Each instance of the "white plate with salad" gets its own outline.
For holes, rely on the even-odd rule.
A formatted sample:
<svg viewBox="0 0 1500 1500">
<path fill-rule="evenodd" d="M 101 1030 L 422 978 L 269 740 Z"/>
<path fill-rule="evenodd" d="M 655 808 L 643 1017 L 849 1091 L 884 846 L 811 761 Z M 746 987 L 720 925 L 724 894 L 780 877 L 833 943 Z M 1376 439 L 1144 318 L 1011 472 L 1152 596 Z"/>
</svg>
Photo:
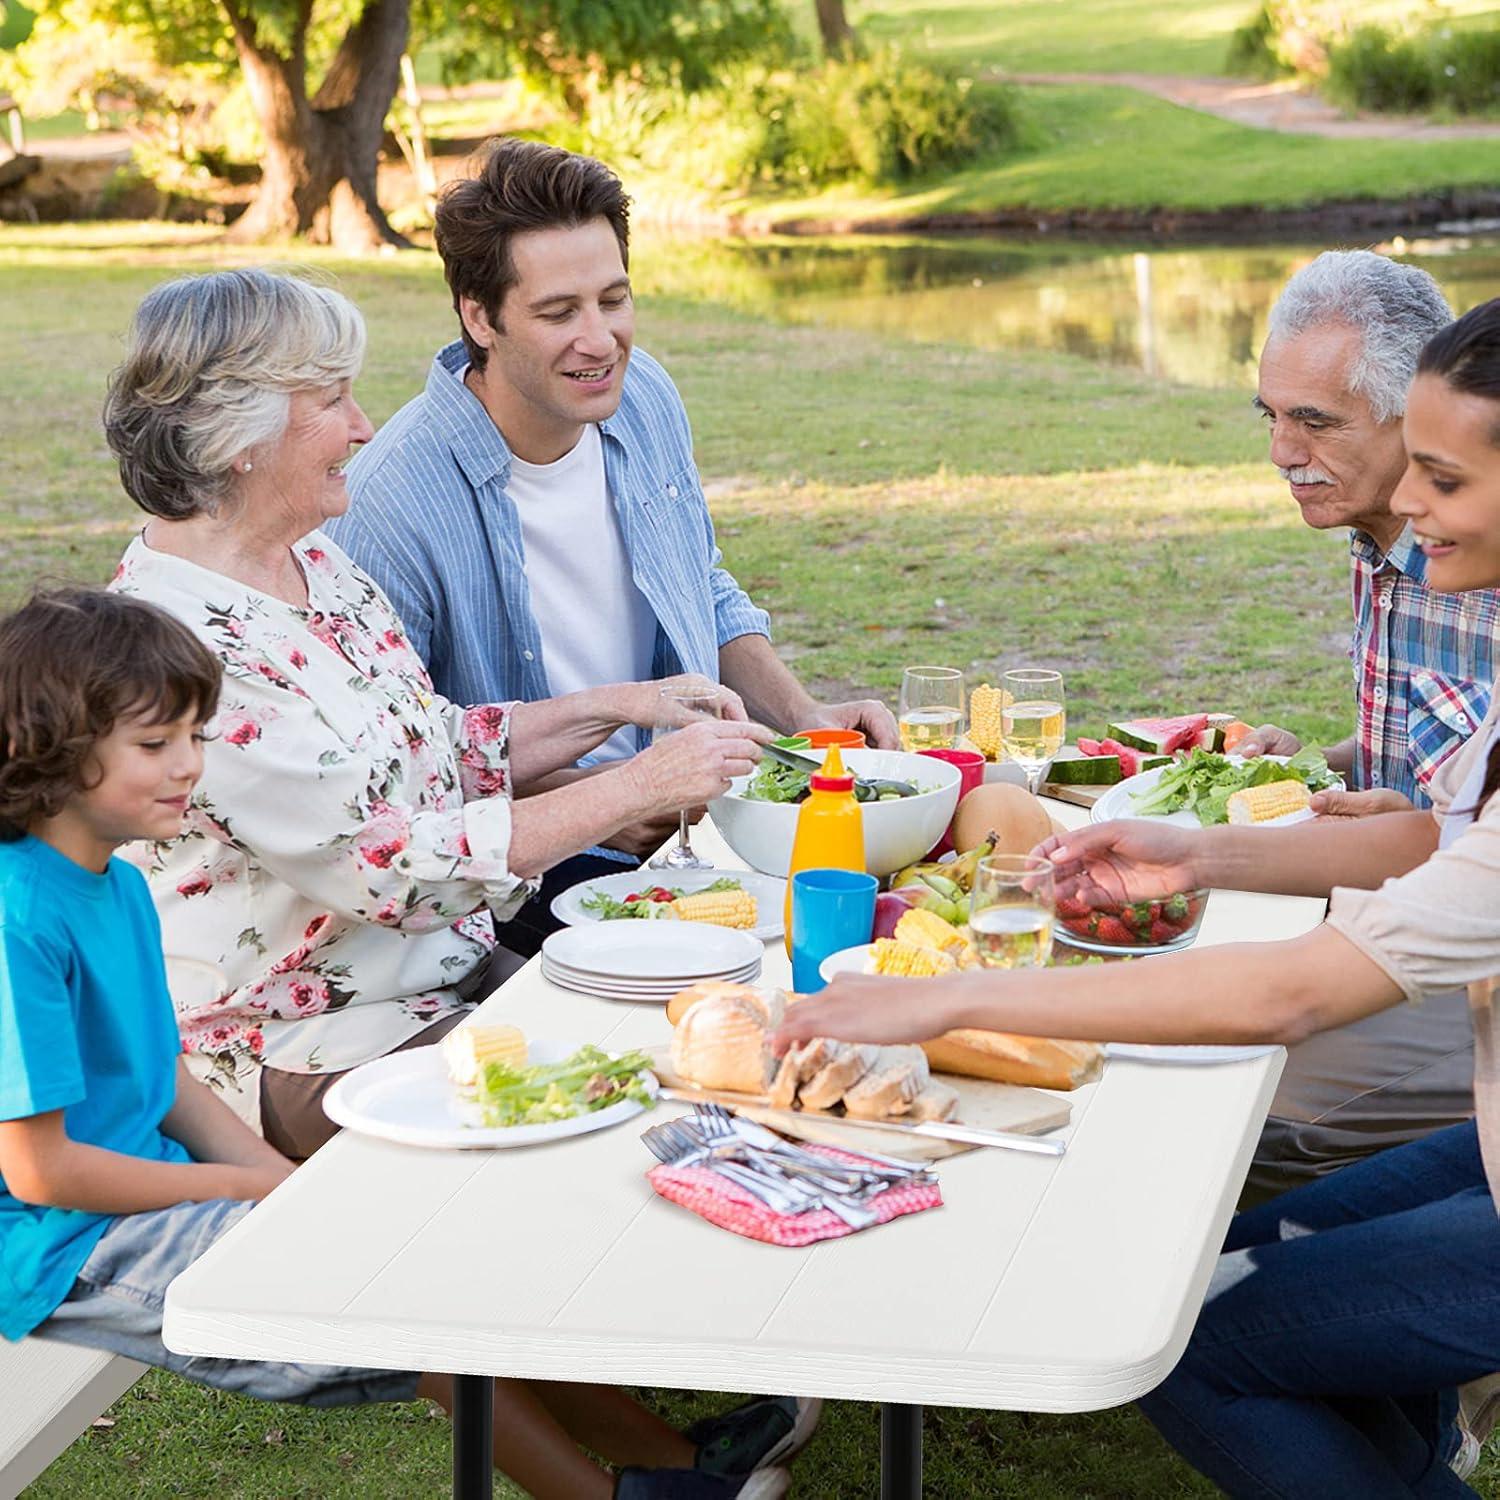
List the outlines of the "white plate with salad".
<svg viewBox="0 0 1500 1500">
<path fill-rule="evenodd" d="M 652 871 L 644 868 L 587 880 L 557 895 L 551 905 L 552 916 L 571 927 L 600 921 L 673 919 L 671 908 L 678 898 L 711 891 L 744 890 L 754 898 L 757 908 L 757 925 L 745 930 L 765 942 L 783 936 L 786 881 L 754 871 Z"/>
<path fill-rule="evenodd" d="M 475 1098 L 467 1099 L 452 1079 L 441 1044 L 397 1052 L 353 1069 L 330 1089 L 323 1104 L 329 1117 L 346 1128 L 404 1145 L 444 1149 L 487 1149 L 541 1144 L 606 1128 L 633 1118 L 654 1103 L 660 1088 L 644 1053 L 608 1054 L 597 1048 L 551 1040 L 529 1040 L 526 1067 L 490 1075 L 488 1092 L 482 1083 Z"/>
<path fill-rule="evenodd" d="M 1267 756 L 1248 760 L 1238 756 L 1198 750 L 1171 765 L 1158 767 L 1117 783 L 1095 801 L 1091 811 L 1092 823 L 1121 818 L 1149 818 L 1188 828 L 1227 823 L 1226 803 L 1233 792 L 1269 781 L 1294 778 L 1304 782 L 1311 792 L 1344 785 L 1341 779 L 1329 769 L 1322 753 L 1308 748 L 1291 757 Z M 1256 826 L 1268 827 L 1306 819 L 1306 812 L 1289 814 Z"/>
</svg>

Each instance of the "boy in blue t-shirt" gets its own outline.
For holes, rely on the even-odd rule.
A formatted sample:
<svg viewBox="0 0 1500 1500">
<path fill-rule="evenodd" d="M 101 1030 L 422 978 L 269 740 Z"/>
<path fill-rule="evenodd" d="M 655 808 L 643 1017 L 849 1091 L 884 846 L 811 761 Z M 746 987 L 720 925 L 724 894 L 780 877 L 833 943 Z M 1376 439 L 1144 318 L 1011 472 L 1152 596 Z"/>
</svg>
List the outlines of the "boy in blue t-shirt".
<svg viewBox="0 0 1500 1500">
<path fill-rule="evenodd" d="M 39 597 L 0 623 L 0 1334 L 13 1341 L 31 1333 L 118 1352 L 230 1390 L 318 1405 L 413 1397 L 417 1374 L 190 1358 L 174 1355 L 160 1342 L 162 1303 L 168 1283 L 294 1168 L 187 1072 L 167 987 L 158 920 L 143 876 L 112 853 L 124 841 L 177 835 L 202 763 L 203 726 L 217 706 L 220 665 L 186 627 L 149 605 L 114 594 L 72 588 Z"/>
<path fill-rule="evenodd" d="M 142 600 L 102 591 L 67 589 L 39 596 L 0 623 L 0 1335 L 14 1341 L 29 1334 L 116 1352 L 203 1383 L 268 1399 L 327 1406 L 427 1396 L 452 1410 L 452 1381 L 444 1375 L 179 1356 L 161 1342 L 163 1304 L 169 1284 L 293 1170 L 292 1166 L 185 1068 L 167 984 L 159 924 L 143 876 L 112 853 L 125 841 L 176 837 L 203 764 L 204 726 L 217 708 L 221 666 L 186 626 Z M 534 1495 L 583 1500 L 771 1500 L 785 1492 L 786 1471 L 774 1465 L 801 1447 L 816 1424 L 818 1403 L 784 1397 L 756 1400 L 679 1435 L 623 1393 L 605 1386 L 495 1382 L 496 1463 Z M 628 1466 L 614 1477 L 578 1450 L 580 1442 Z"/>
</svg>

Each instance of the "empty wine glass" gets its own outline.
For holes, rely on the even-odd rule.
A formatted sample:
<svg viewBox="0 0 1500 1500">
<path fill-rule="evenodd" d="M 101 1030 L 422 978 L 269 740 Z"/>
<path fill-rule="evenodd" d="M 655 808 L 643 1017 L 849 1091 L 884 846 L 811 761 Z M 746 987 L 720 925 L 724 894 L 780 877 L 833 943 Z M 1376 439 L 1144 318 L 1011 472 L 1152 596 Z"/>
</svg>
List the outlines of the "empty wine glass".
<svg viewBox="0 0 1500 1500">
<path fill-rule="evenodd" d="M 1066 716 L 1063 680 L 1060 673 L 1050 670 L 1026 668 L 1002 673 L 1001 737 L 1003 754 L 1023 768 L 1030 791 L 1036 792 L 1041 770 L 1063 745 L 1066 731 Z"/>
<path fill-rule="evenodd" d="M 902 749 L 908 751 L 954 747 L 964 728 L 965 691 L 963 674 L 958 668 L 918 666 L 904 669 L 900 693 L 898 724 Z"/>
<path fill-rule="evenodd" d="M 695 719 L 722 717 L 722 696 L 718 689 L 685 690 L 680 688 L 663 688 L 660 693 L 662 714 L 653 730 L 653 744 L 684 726 L 683 715 L 684 710 Z M 647 867 L 654 869 L 695 870 L 714 869 L 713 862 L 699 855 L 691 848 L 687 809 L 679 811 L 679 831 L 677 843 L 651 858 Z"/>
</svg>

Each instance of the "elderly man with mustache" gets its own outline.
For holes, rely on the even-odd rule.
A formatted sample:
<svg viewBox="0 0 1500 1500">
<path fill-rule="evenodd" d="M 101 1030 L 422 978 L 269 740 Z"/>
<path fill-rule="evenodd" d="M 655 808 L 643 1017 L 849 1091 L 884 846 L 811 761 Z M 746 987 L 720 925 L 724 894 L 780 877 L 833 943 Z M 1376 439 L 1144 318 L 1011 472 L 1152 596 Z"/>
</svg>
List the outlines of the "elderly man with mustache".
<svg viewBox="0 0 1500 1500">
<path fill-rule="evenodd" d="M 1356 815 L 1430 805 L 1423 789 L 1434 770 L 1461 746 L 1485 716 L 1494 671 L 1500 591 L 1440 594 L 1426 586 L 1424 554 L 1389 503 L 1407 463 L 1401 433 L 1407 394 L 1423 343 L 1452 320 L 1449 307 L 1428 273 L 1366 251 L 1324 253 L 1290 279 L 1270 316 L 1255 402 L 1270 431 L 1270 455 L 1310 527 L 1350 529 L 1354 623 L 1351 649 L 1356 701 L 1355 732 L 1326 753 L 1352 790 L 1318 795 L 1315 811 Z M 1250 1173 L 1248 1195 L 1262 1198 L 1472 1116 L 1472 1054 L 1466 997 L 1457 990 L 1416 1010 L 1401 1006 L 1293 1047 Z M 1251 753 L 1292 753 L 1300 743 L 1287 732 L 1267 724 L 1241 745 Z"/>
</svg>

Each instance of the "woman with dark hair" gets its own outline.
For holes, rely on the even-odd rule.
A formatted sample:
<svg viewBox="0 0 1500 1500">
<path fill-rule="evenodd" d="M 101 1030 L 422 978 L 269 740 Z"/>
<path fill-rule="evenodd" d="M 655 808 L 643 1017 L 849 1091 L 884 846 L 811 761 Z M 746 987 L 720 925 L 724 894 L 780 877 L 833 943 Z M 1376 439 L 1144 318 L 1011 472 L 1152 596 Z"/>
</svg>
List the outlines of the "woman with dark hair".
<svg viewBox="0 0 1500 1500">
<path fill-rule="evenodd" d="M 845 975 L 789 1012 L 778 1045 L 822 1035 L 866 1042 L 918 1041 L 958 1027 L 1151 1043 L 1291 1042 L 1457 985 L 1468 986 L 1476 1040 L 1476 1120 L 1387 1151 L 1236 1217 L 1184 1359 L 1141 1408 L 1181 1454 L 1232 1496 L 1255 1497 L 1469 1496 L 1456 1419 L 1456 1387 L 1492 1373 L 1500 1359 L 1500 1020 L 1493 1006 L 1500 956 L 1500 695 L 1479 731 L 1436 775 L 1432 810 L 1268 828 L 1180 829 L 1138 819 L 1102 824 L 1049 839 L 1038 848 L 1054 862 L 1060 893 L 1134 902 L 1206 886 L 1332 897 L 1328 921 L 1298 940 L 1193 951 L 1144 963 L 1033 972 L 968 972 L 920 982 Z M 1474 309 L 1425 346 L 1404 421 L 1409 464 L 1392 504 L 1417 533 L 1431 586 L 1449 593 L 1500 584 L 1500 299 Z"/>
</svg>

